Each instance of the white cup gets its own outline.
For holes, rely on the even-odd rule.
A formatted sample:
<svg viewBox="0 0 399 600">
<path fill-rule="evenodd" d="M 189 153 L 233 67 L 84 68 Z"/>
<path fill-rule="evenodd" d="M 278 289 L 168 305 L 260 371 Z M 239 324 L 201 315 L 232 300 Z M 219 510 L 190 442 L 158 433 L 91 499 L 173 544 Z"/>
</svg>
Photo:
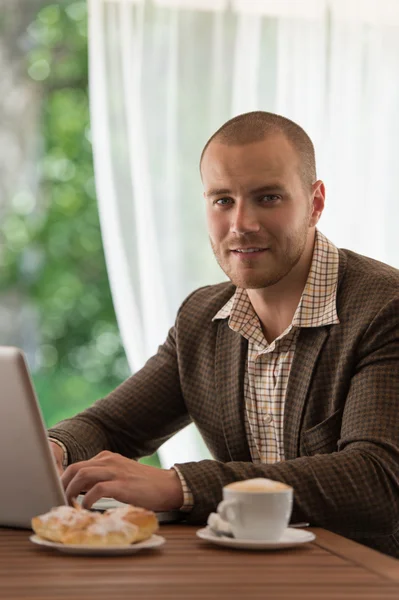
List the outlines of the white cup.
<svg viewBox="0 0 399 600">
<path fill-rule="evenodd" d="M 239 539 L 276 541 L 280 539 L 288 525 L 292 511 L 293 499 L 293 488 L 283 483 L 264 478 L 257 478 L 249 480 L 240 481 L 229 484 L 223 488 L 223 500 L 218 506 L 217 510 L 222 519 L 229 523 L 235 537 Z"/>
</svg>

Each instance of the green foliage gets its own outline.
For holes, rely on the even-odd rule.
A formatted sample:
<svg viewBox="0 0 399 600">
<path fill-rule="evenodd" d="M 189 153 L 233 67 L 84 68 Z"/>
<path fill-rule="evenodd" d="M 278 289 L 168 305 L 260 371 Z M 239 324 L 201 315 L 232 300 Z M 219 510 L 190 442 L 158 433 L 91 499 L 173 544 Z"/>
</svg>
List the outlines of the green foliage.
<svg viewBox="0 0 399 600">
<path fill-rule="evenodd" d="M 43 93 L 43 104 L 41 129 L 43 137 L 41 157 L 38 162 L 40 185 L 39 194 L 26 189 L 18 192 L 12 200 L 12 209 L 3 219 L 2 230 L 4 251 L 1 256 L 0 291 L 13 288 L 29 298 L 38 311 L 40 343 L 38 351 L 39 368 L 33 377 L 48 426 L 81 410 L 117 386 L 128 374 L 128 368 L 117 327 L 104 260 L 95 191 L 89 117 L 86 3 L 81 1 L 51 3 L 41 9 L 27 30 L 32 46 L 27 56 L 26 68 L 30 78 L 37 82 Z"/>
</svg>

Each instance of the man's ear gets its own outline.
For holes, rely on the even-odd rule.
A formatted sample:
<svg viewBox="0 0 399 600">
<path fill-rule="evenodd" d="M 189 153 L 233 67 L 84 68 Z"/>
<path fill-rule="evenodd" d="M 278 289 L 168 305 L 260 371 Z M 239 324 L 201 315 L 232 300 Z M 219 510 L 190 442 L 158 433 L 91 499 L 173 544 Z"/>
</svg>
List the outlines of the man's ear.
<svg viewBox="0 0 399 600">
<path fill-rule="evenodd" d="M 312 227 L 316 226 L 321 216 L 324 209 L 325 203 L 325 188 L 324 184 L 321 180 L 317 180 L 312 186 L 312 209 L 310 217 L 309 226 Z"/>
</svg>

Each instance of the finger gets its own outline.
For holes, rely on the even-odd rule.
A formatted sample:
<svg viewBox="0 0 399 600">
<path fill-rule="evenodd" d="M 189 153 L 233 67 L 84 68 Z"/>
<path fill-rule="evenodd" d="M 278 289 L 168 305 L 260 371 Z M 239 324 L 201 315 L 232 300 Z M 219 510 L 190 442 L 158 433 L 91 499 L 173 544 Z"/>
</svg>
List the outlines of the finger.
<svg viewBox="0 0 399 600">
<path fill-rule="evenodd" d="M 66 470 L 63 473 L 62 482 L 65 490 L 67 488 L 71 480 L 75 477 L 77 472 L 81 469 L 93 465 L 98 466 L 99 464 L 102 466 L 109 466 L 111 468 L 117 464 L 118 459 L 124 458 L 117 454 L 109 451 L 102 451 L 93 457 L 87 460 L 74 463 L 68 466 Z"/>
<path fill-rule="evenodd" d="M 87 509 L 91 508 L 93 504 L 103 497 L 109 497 L 119 501 L 128 503 L 131 501 L 126 496 L 125 483 L 120 480 L 110 480 L 106 481 L 102 481 L 92 486 L 90 490 L 86 493 L 82 502 L 82 507 Z"/>
<path fill-rule="evenodd" d="M 82 468 L 77 472 L 67 486 L 65 492 L 69 502 L 73 497 L 77 497 L 80 493 L 84 491 L 88 492 L 92 487 L 98 483 L 115 479 L 115 475 L 113 471 L 96 466 L 91 465 Z"/>
<path fill-rule="evenodd" d="M 66 489 L 72 480 L 80 470 L 89 466 L 89 461 L 82 461 L 80 462 L 74 463 L 68 466 L 64 472 L 61 479 L 64 489 Z"/>
</svg>

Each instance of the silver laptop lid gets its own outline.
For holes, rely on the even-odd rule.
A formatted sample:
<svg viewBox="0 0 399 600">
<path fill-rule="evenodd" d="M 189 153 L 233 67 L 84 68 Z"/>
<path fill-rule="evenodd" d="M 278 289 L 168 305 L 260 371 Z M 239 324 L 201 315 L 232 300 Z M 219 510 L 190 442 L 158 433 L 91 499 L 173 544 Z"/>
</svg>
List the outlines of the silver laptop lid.
<svg viewBox="0 0 399 600">
<path fill-rule="evenodd" d="M 31 517 L 47 512 L 55 506 L 66 504 L 65 496 L 48 442 L 44 423 L 22 351 L 12 347 L 0 347 L 0 477 L 1 487 L 0 510 L 0 526 L 30 527 Z"/>
<path fill-rule="evenodd" d="M 16 347 L 0 347 L 0 494 L 0 526 L 30 528 L 32 517 L 47 512 L 52 508 L 67 503 L 66 499 L 49 445 L 42 415 L 35 393 L 23 352 Z M 176 522 L 182 518 L 180 511 L 166 511 L 155 513 L 160 523 Z M 95 503 L 92 508 L 102 511 L 124 505 L 114 499 L 102 498 Z M 81 495 L 78 500 L 83 500 Z"/>
</svg>

